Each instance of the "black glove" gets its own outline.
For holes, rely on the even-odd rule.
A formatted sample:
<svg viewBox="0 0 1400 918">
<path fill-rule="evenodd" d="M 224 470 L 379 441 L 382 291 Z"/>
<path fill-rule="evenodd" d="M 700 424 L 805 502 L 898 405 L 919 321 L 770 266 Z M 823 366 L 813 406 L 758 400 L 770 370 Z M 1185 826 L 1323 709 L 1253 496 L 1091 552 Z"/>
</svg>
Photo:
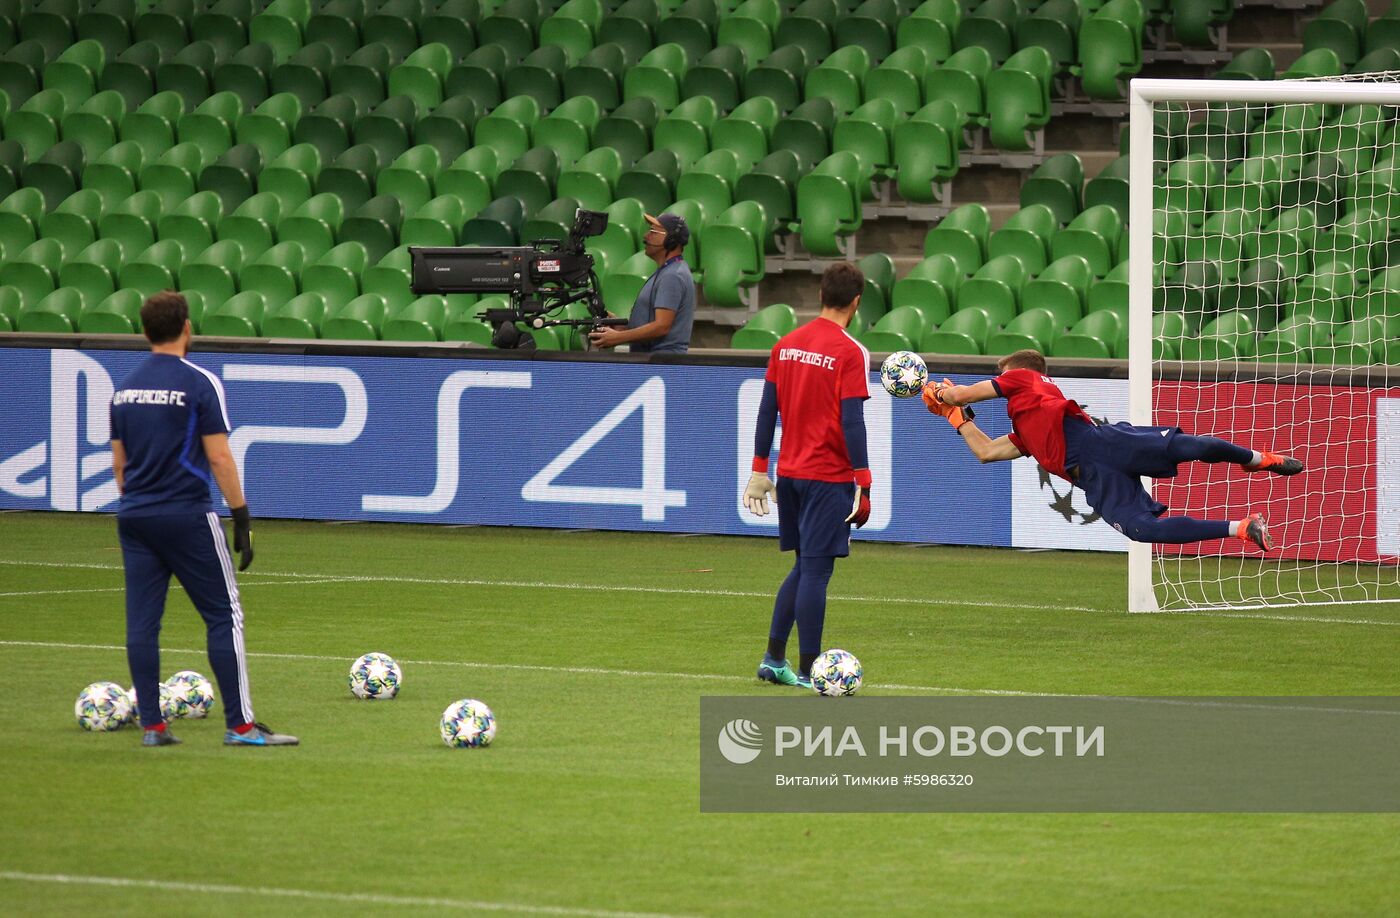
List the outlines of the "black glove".
<svg viewBox="0 0 1400 918">
<path fill-rule="evenodd" d="M 240 555 L 239 571 L 245 571 L 251 564 L 254 557 L 251 529 L 251 518 L 247 505 L 236 508 L 230 508 L 234 526 L 233 550 Z"/>
<path fill-rule="evenodd" d="M 869 519 L 871 512 L 870 487 L 859 487 L 857 491 L 851 515 L 844 521 L 855 524 L 856 528 L 861 528 Z"/>
</svg>

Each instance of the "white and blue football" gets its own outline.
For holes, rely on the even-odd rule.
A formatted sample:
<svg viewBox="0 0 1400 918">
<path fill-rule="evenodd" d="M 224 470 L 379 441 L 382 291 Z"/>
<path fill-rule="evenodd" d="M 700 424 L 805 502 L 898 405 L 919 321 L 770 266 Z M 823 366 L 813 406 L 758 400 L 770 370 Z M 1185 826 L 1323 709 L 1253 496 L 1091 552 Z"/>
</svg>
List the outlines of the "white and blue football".
<svg viewBox="0 0 1400 918">
<path fill-rule="evenodd" d="M 390 699 L 396 696 L 402 684 L 402 670 L 398 663 L 390 656 L 384 653 L 372 652 L 358 657 L 351 666 L 348 679 L 349 688 L 355 696 L 362 699 Z"/>
<path fill-rule="evenodd" d="M 496 719 L 490 708 L 482 702 L 474 699 L 462 699 L 449 706 L 442 715 L 440 730 L 444 743 L 453 748 L 478 748 L 490 745 L 496 735 L 497 727 Z"/>
<path fill-rule="evenodd" d="M 920 395 L 929 378 L 926 364 L 920 356 L 910 351 L 898 351 L 889 355 L 881 365 L 880 376 L 883 387 L 892 396 L 898 398 L 910 398 Z"/>
<path fill-rule="evenodd" d="M 832 697 L 854 695 L 862 684 L 863 670 L 859 660 L 852 654 L 842 649 L 831 649 L 819 655 L 812 665 L 810 676 L 813 689 L 819 694 Z"/>
</svg>

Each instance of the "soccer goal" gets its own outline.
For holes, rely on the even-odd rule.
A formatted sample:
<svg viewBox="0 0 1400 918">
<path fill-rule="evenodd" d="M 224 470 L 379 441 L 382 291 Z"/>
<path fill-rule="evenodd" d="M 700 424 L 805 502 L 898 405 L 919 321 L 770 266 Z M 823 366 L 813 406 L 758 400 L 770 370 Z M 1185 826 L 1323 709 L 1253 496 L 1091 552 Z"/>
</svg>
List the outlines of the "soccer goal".
<svg viewBox="0 0 1400 918">
<path fill-rule="evenodd" d="M 1296 477 L 1244 474 L 1234 465 L 1184 464 L 1179 478 L 1151 482 L 1156 497 L 1177 513 L 1233 521 L 1254 510 L 1264 513 L 1278 548 L 1263 557 L 1232 540 L 1188 546 L 1134 545 L 1130 552 L 1129 607 L 1133 612 L 1400 602 L 1400 201 L 1400 73 L 1305 81 L 1133 80 L 1130 91 L 1130 174 L 1129 421 L 1176 427 L 1302 458 L 1309 469 Z"/>
</svg>

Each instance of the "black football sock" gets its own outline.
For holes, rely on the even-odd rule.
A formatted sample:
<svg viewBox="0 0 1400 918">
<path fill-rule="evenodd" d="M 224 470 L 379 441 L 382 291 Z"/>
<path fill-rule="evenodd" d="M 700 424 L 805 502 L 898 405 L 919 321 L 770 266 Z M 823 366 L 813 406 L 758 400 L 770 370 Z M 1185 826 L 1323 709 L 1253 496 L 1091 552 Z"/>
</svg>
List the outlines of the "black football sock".
<svg viewBox="0 0 1400 918">
<path fill-rule="evenodd" d="M 799 675 L 805 678 L 810 678 L 811 669 L 816 659 L 820 654 L 813 653 L 813 654 L 802 653 L 800 656 Z"/>
<path fill-rule="evenodd" d="M 772 660 L 780 662 L 785 659 L 786 651 L 786 639 L 781 639 L 770 637 L 768 641 L 767 654 Z"/>
</svg>

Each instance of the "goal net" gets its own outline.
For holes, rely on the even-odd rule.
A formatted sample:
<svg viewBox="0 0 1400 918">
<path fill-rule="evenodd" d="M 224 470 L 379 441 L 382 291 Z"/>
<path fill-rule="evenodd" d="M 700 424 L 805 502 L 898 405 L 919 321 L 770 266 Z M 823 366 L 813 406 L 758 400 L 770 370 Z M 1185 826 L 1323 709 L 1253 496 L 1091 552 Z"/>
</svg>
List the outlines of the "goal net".
<svg viewBox="0 0 1400 918">
<path fill-rule="evenodd" d="M 1133 423 L 1171 426 L 1301 458 L 1308 470 L 1292 477 L 1245 473 L 1233 464 L 1183 463 L 1179 477 L 1152 482 L 1154 496 L 1174 513 L 1228 521 L 1263 512 L 1277 547 L 1266 555 L 1234 539 L 1183 546 L 1135 545 L 1130 554 L 1130 608 L 1139 611 L 1400 602 L 1400 224 L 1400 75 L 1374 74 L 1337 80 L 1244 83 L 1218 80 L 1135 80 L 1131 92 L 1129 391 Z"/>
</svg>

